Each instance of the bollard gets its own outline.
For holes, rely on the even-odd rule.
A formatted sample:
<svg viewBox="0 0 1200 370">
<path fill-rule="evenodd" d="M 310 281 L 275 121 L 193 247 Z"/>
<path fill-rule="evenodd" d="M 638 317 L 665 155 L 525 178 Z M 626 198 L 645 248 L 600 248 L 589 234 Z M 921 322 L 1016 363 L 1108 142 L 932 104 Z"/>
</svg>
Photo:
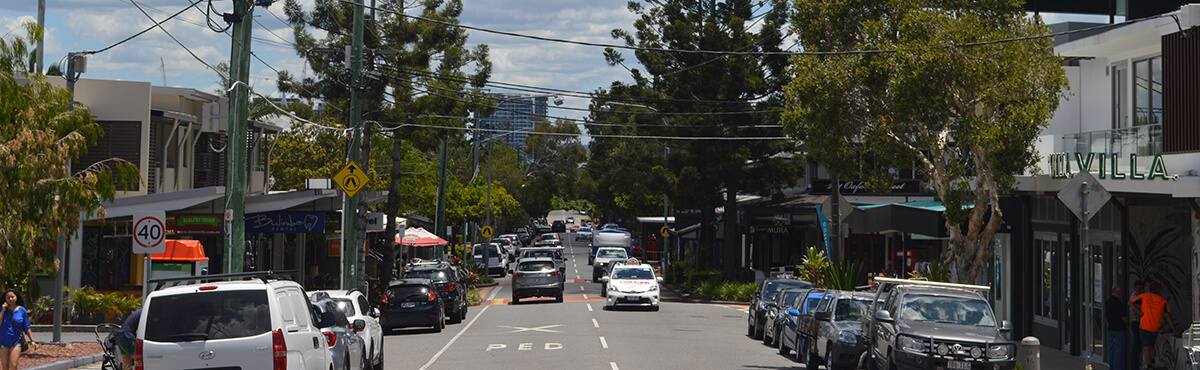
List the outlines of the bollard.
<svg viewBox="0 0 1200 370">
<path fill-rule="evenodd" d="M 1029 336 L 1022 339 L 1021 344 L 1021 348 L 1018 353 L 1018 365 L 1022 367 L 1025 370 L 1040 370 L 1040 341 L 1037 337 Z"/>
</svg>

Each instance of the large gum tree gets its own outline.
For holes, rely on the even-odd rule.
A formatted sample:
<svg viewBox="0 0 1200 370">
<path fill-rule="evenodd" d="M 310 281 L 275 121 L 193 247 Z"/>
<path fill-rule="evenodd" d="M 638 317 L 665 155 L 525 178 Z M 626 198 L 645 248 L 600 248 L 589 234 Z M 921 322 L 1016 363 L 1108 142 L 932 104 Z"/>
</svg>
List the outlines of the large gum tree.
<svg viewBox="0 0 1200 370">
<path fill-rule="evenodd" d="M 805 143 L 810 157 L 841 177 L 862 179 L 876 190 L 891 185 L 893 169 L 916 168 L 944 205 L 950 244 L 941 258 L 953 282 L 974 282 L 992 254 L 994 236 L 1004 221 L 998 198 L 1013 188 L 1015 176 L 1033 165 L 1038 157 L 1032 145 L 1054 112 L 1067 84 L 1050 38 L 1017 39 L 1050 33 L 1038 17 L 1025 14 L 1021 0 L 970 1 L 966 0 L 859 0 L 837 1 L 798 0 L 793 4 L 792 26 L 805 52 L 853 52 L 842 54 L 804 55 L 792 57 L 789 69 L 796 76 L 786 88 L 787 110 L 783 117 L 790 132 Z"/>
</svg>

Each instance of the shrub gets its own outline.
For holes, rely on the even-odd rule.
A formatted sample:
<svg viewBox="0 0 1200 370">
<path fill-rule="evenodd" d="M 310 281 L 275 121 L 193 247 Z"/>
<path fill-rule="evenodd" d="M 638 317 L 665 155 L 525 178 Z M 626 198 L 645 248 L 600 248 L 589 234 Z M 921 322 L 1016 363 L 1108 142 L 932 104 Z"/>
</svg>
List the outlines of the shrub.
<svg viewBox="0 0 1200 370">
<path fill-rule="evenodd" d="M 754 283 L 740 282 L 724 282 L 721 286 L 719 296 L 716 298 L 720 300 L 731 301 L 746 302 L 750 301 L 756 286 Z"/>
<path fill-rule="evenodd" d="M 720 283 L 723 279 L 723 273 L 718 270 L 712 270 L 708 271 L 696 271 L 688 274 L 686 285 L 689 289 L 695 289 L 700 287 L 707 282 Z"/>
<path fill-rule="evenodd" d="M 482 302 L 482 298 L 479 292 L 475 287 L 470 287 L 467 293 L 467 300 L 469 306 L 479 306 Z"/>
<path fill-rule="evenodd" d="M 707 281 L 702 281 L 698 286 L 696 293 L 699 296 L 703 299 L 714 299 L 719 295 L 722 284 L 722 282 L 718 280 L 714 281 L 711 280 Z"/>
</svg>

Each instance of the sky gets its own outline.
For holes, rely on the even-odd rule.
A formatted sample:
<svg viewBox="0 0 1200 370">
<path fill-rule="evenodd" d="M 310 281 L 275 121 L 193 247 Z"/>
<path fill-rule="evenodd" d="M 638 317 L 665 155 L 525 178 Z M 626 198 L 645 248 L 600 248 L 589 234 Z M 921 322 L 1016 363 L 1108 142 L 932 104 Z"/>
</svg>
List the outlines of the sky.
<svg viewBox="0 0 1200 370">
<path fill-rule="evenodd" d="M 231 48 L 229 36 L 211 31 L 206 24 L 206 14 L 202 10 L 190 9 L 162 25 L 179 43 L 158 28 L 89 58 L 83 78 L 146 81 L 158 86 L 186 87 L 211 92 L 219 90 L 219 77 L 196 58 L 214 66 L 229 59 Z M 626 9 L 624 0 L 464 0 L 464 11 L 460 21 L 465 25 L 517 33 L 599 43 L 617 43 L 609 35 L 614 28 L 631 30 L 635 16 Z M 620 67 L 609 67 L 604 61 L 601 47 L 570 45 L 471 31 L 468 45 L 488 44 L 494 65 L 492 81 L 584 92 L 608 86 L 614 81 L 630 81 L 629 72 Z M 194 0 L 46 0 L 46 67 L 63 59 L 68 52 L 103 49 L 152 26 L 154 22 L 138 9 L 138 4 L 155 20 L 160 20 L 184 9 Z M 276 70 L 287 71 L 296 76 L 304 75 L 305 64 L 292 47 L 292 31 L 281 19 L 285 17 L 282 0 L 267 8 L 256 7 L 252 49 L 265 63 L 252 59 L 250 85 L 257 94 L 279 97 L 275 87 Z M 6 38 L 23 22 L 37 20 L 38 0 L 0 0 L 0 30 Z M 1047 23 L 1075 20 L 1106 22 L 1107 17 L 1042 14 Z M 231 0 L 212 0 L 212 21 L 224 26 L 217 14 L 232 11 Z M 551 105 L 550 116 L 581 118 L 584 112 L 564 110 Z M 587 108 L 587 99 L 566 96 L 562 107 Z M 307 11 L 312 9 L 312 0 L 300 0 Z M 636 60 L 626 52 L 626 61 L 636 68 Z M 204 10 L 211 1 L 205 0 L 197 7 Z M 491 92 L 515 92 L 493 87 Z"/>
</svg>

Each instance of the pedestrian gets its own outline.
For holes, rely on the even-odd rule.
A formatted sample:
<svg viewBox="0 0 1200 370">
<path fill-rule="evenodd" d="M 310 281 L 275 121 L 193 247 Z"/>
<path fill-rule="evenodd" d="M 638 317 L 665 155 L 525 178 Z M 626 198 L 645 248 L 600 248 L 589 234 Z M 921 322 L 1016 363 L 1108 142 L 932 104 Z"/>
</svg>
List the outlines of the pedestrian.
<svg viewBox="0 0 1200 370">
<path fill-rule="evenodd" d="M 1147 284 L 1148 292 L 1142 294 L 1130 301 L 1129 306 L 1136 312 L 1140 313 L 1142 317 L 1139 328 L 1143 349 L 1143 358 L 1147 368 L 1154 369 L 1155 345 L 1164 318 L 1177 338 L 1181 335 L 1175 326 L 1170 315 L 1169 305 L 1166 299 L 1160 295 L 1161 285 L 1156 281 L 1152 281 Z"/>
<path fill-rule="evenodd" d="M 140 324 L 140 317 L 142 313 L 142 307 L 131 313 L 124 321 L 122 327 L 118 332 L 116 342 L 121 351 L 122 365 L 125 370 L 132 369 L 133 362 L 132 357 L 135 349 L 136 337 L 136 333 Z"/>
<path fill-rule="evenodd" d="M 12 289 L 8 289 L 4 294 L 4 300 L 2 313 L 0 317 L 3 321 L 0 325 L 0 369 L 7 370 L 17 370 L 24 337 L 28 338 L 29 347 L 24 350 L 31 350 L 39 346 L 32 338 L 31 326 L 26 309 L 23 306 L 23 299 L 19 293 Z"/>
<path fill-rule="evenodd" d="M 1130 328 L 1132 331 L 1132 335 L 1128 337 L 1130 346 L 1129 348 L 1134 349 L 1135 353 L 1142 351 L 1142 346 L 1141 337 L 1139 332 L 1141 315 L 1138 311 L 1130 311 Z M 1135 299 L 1143 293 L 1145 292 L 1144 287 L 1144 282 L 1141 280 L 1135 280 L 1133 287 L 1133 291 L 1131 296 L 1131 300 Z M 1141 356 L 1136 353 L 1132 356 L 1133 367 L 1136 369 L 1140 367 L 1140 362 Z"/>
<path fill-rule="evenodd" d="M 1107 298 L 1104 304 L 1105 315 L 1108 326 L 1108 347 L 1106 353 L 1106 360 L 1109 365 L 1109 370 L 1124 370 L 1126 362 L 1125 357 L 1126 350 L 1127 328 L 1129 321 L 1128 306 L 1125 304 L 1123 287 L 1119 284 L 1114 284 L 1111 289 L 1111 296 Z"/>
</svg>

